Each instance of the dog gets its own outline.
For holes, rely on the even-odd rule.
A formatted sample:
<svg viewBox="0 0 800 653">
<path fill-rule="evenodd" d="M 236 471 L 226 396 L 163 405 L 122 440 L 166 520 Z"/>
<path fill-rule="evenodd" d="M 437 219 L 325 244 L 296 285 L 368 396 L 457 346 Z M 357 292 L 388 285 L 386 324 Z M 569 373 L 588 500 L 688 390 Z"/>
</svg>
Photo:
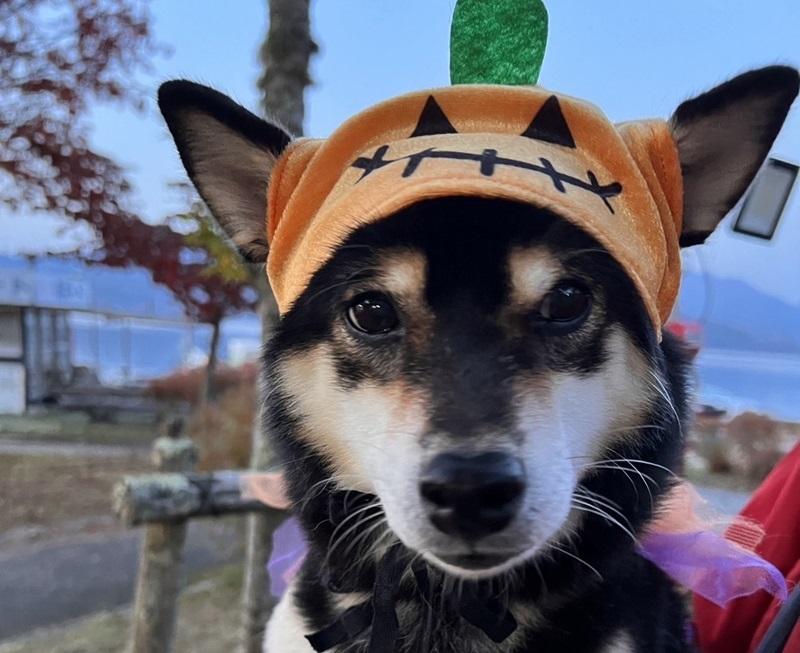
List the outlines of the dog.
<svg viewBox="0 0 800 653">
<path fill-rule="evenodd" d="M 659 334 L 630 275 L 598 240 L 554 211 L 498 197 L 437 197 L 418 202 L 348 234 L 284 314 L 263 354 L 263 428 L 283 462 L 290 494 L 310 547 L 302 569 L 268 623 L 264 650 L 273 653 L 397 651 L 403 653 L 688 652 L 686 601 L 671 580 L 638 553 L 635 545 L 679 474 L 689 419 L 690 392 L 688 358 L 682 344 L 666 330 Z M 765 158 L 798 91 L 798 72 L 790 68 L 774 66 L 745 73 L 679 106 L 668 123 L 680 158 L 683 187 L 682 247 L 702 244 L 744 193 Z M 269 175 L 292 138 L 278 124 L 260 119 L 216 91 L 184 80 L 163 84 L 158 100 L 189 176 L 227 234 L 248 262 L 264 263 L 268 257 L 263 215 Z"/>
</svg>

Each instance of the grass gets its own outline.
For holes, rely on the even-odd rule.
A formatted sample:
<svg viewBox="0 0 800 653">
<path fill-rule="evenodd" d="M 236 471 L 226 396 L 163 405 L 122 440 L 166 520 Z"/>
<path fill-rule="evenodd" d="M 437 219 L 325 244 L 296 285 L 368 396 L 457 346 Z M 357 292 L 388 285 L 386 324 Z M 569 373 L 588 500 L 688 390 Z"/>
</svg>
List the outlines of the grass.
<svg viewBox="0 0 800 653">
<path fill-rule="evenodd" d="M 10 540 L 26 541 L 47 539 L 68 533 L 119 528 L 111 513 L 111 487 L 124 474 L 146 471 L 151 468 L 146 453 L 112 457 L 0 454 L 0 545 L 8 544 Z"/>
<path fill-rule="evenodd" d="M 235 650 L 239 632 L 242 565 L 230 565 L 200 574 L 182 593 L 179 599 L 175 649 L 176 653 L 217 653 Z M 100 613 L 71 622 L 58 627 L 49 628 L 0 645 L 0 653 L 116 653 L 126 650 L 130 629 L 130 609 Z"/>
<path fill-rule="evenodd" d="M 20 416 L 0 415 L 0 438 L 10 438 L 31 441 L 54 441 L 72 443 L 105 444 L 140 446 L 147 446 L 156 437 L 156 427 L 140 420 L 130 420 L 117 423 L 91 421 L 86 414 L 78 412 L 65 412 L 53 411 L 39 415 L 26 415 Z"/>
<path fill-rule="evenodd" d="M 759 483 L 747 478 L 741 474 L 725 473 L 716 473 L 688 466 L 685 470 L 684 475 L 687 480 L 695 484 L 719 489 L 742 492 L 751 493 L 758 487 Z"/>
</svg>

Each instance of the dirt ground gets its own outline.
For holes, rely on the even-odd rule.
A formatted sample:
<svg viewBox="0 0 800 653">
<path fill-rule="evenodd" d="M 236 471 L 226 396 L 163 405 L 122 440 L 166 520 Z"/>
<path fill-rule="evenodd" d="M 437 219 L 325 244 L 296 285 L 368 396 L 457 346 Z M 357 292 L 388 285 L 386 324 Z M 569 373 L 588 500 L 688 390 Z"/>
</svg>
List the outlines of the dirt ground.
<svg viewBox="0 0 800 653">
<path fill-rule="evenodd" d="M 175 649 L 176 653 L 217 653 L 235 650 L 239 629 L 242 570 L 241 565 L 232 565 L 200 575 L 180 596 Z M 0 653 L 118 653 L 125 650 L 130 630 L 130 617 L 128 608 L 121 610 L 96 614 L 55 628 L 42 630 L 26 636 L 0 645 Z"/>
<path fill-rule="evenodd" d="M 125 455 L 49 455 L 41 451 L 35 454 L 4 454 L 0 447 L 0 548 L 53 539 L 68 535 L 85 534 L 121 529 L 112 514 L 110 506 L 111 488 L 124 474 L 141 472 L 151 469 L 146 450 Z"/>
</svg>

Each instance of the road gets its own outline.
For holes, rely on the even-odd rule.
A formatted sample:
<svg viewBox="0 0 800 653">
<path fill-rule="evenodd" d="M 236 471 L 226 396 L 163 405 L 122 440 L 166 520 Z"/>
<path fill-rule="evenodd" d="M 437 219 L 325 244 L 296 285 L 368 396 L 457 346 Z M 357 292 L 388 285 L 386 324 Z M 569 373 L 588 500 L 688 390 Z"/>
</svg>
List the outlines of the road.
<svg viewBox="0 0 800 653">
<path fill-rule="evenodd" d="M 141 532 L 137 530 L 120 534 L 87 537 L 0 554 L 0 640 L 7 639 L 39 627 L 55 624 L 101 610 L 111 609 L 131 602 L 135 583 Z M 189 573 L 235 560 L 239 554 L 241 538 L 234 522 L 229 519 L 214 521 L 195 521 L 190 524 L 185 552 L 185 572 Z"/>
<path fill-rule="evenodd" d="M 126 458 L 132 455 L 149 455 L 150 449 L 146 447 L 134 447 L 118 445 L 75 443 L 1 438 L 0 443 L 0 454 L 13 455 L 40 455 L 70 457 L 97 457 L 101 458 L 118 457 Z"/>
</svg>

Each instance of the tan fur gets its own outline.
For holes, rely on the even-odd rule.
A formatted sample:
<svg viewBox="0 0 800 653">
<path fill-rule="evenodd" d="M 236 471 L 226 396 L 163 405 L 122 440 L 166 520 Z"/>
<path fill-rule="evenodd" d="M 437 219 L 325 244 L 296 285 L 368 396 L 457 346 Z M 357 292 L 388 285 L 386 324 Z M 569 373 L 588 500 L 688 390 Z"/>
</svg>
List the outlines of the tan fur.
<svg viewBox="0 0 800 653">
<path fill-rule="evenodd" d="M 557 280 L 562 267 L 552 254 L 545 247 L 527 247 L 525 248 L 514 248 L 510 253 L 508 259 L 508 268 L 511 285 L 510 300 L 511 308 L 518 310 L 529 310 L 538 305 Z"/>
<path fill-rule="evenodd" d="M 621 631 L 615 635 L 611 642 L 602 649 L 602 653 L 634 653 L 635 650 L 633 641 L 630 635 L 626 631 Z"/>
<path fill-rule="evenodd" d="M 380 264 L 381 272 L 378 276 L 378 283 L 385 290 L 395 296 L 420 306 L 425 303 L 423 295 L 426 284 L 427 264 L 425 256 L 419 251 L 404 249 L 383 256 Z"/>
<path fill-rule="evenodd" d="M 612 354 L 604 372 L 608 404 L 612 411 L 606 435 L 602 444 L 608 445 L 624 437 L 640 438 L 640 432 L 634 430 L 642 425 L 642 421 L 652 405 L 655 395 L 654 381 L 651 377 L 651 369 L 643 354 L 621 330 L 617 330 L 609 337 L 608 346 Z"/>
<path fill-rule="evenodd" d="M 434 317 L 425 299 L 425 290 L 427 283 L 427 260 L 421 252 L 412 250 L 397 250 L 384 258 L 380 263 L 381 270 L 376 280 L 379 287 L 390 295 L 400 311 L 407 318 L 404 322 L 406 333 L 405 337 L 412 347 L 419 351 L 426 349 L 433 325 Z"/>
<path fill-rule="evenodd" d="M 319 345 L 308 352 L 288 357 L 281 365 L 281 386 L 292 398 L 295 411 L 304 420 L 301 435 L 331 462 L 338 477 L 348 488 L 375 493 L 375 465 L 384 465 L 402 452 L 404 445 L 418 446 L 418 438 L 424 427 L 427 412 L 418 391 L 398 382 L 378 386 L 369 384 L 350 390 L 339 388 L 329 345 Z"/>
</svg>

